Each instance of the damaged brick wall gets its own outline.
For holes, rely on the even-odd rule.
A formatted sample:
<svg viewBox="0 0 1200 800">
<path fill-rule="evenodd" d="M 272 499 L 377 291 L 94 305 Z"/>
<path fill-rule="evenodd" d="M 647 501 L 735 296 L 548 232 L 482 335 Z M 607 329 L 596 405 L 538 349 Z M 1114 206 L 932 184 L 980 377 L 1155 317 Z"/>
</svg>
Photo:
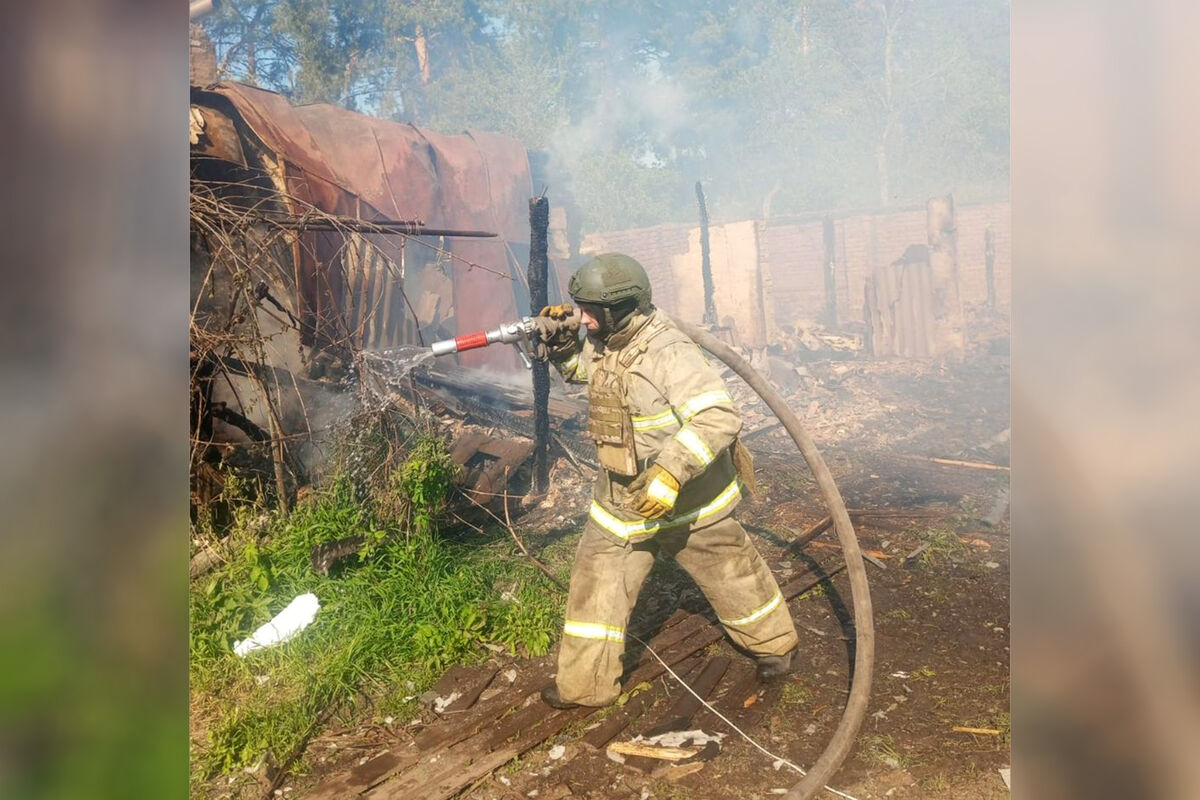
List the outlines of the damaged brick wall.
<svg viewBox="0 0 1200 800">
<path fill-rule="evenodd" d="M 765 299 L 773 307 L 763 309 L 774 325 L 792 325 L 796 319 L 819 320 L 825 307 L 823 222 L 818 216 L 801 219 L 776 218 L 758 225 L 758 264 L 769 290 Z M 834 218 L 837 314 L 840 322 L 863 322 L 864 283 L 877 266 L 889 264 L 901 256 L 909 245 L 927 243 L 925 206 L 918 209 Z M 689 273 L 680 273 L 679 260 L 689 253 L 689 240 L 696 240 L 697 225 L 677 224 L 622 231 L 595 233 L 585 237 L 580 251 L 585 254 L 614 251 L 627 253 L 644 264 L 653 282 L 656 302 L 670 312 L 700 317 L 686 300 L 690 292 L 677 286 Z M 957 206 L 959 276 L 962 301 L 969 306 L 981 306 L 987 301 L 985 246 L 985 229 L 990 225 L 995 235 L 995 285 L 997 308 L 1006 311 L 1010 308 L 1011 276 L 1011 210 L 1009 202 Z M 730 313 L 721 308 L 721 287 L 717 291 L 718 316 Z M 697 269 L 694 280 L 701 280 Z"/>
</svg>

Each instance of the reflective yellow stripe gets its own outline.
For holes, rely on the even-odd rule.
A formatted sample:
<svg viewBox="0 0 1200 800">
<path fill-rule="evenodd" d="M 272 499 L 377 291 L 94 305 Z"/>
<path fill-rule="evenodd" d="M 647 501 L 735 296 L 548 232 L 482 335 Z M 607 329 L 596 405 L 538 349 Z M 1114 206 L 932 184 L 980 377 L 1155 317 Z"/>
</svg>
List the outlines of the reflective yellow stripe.
<svg viewBox="0 0 1200 800">
<path fill-rule="evenodd" d="M 782 595 L 777 591 L 773 598 L 766 604 L 745 617 L 733 620 L 727 620 L 718 618 L 721 623 L 728 626 L 743 626 L 752 623 L 768 614 L 780 604 L 782 600 Z"/>
<path fill-rule="evenodd" d="M 739 498 L 741 492 L 736 478 L 710 503 L 681 516 L 673 518 L 627 522 L 616 517 L 606 510 L 597 502 L 593 500 L 590 510 L 590 518 L 606 530 L 623 539 L 627 539 L 633 536 L 648 535 L 658 531 L 702 521 L 722 511 Z"/>
<path fill-rule="evenodd" d="M 658 478 L 654 479 L 647 488 L 647 496 L 656 500 L 669 507 L 673 507 L 676 501 L 678 492 L 673 488 Z"/>
<path fill-rule="evenodd" d="M 670 408 L 658 414 L 643 416 L 632 416 L 632 423 L 634 430 L 651 430 L 664 428 L 674 426 L 679 424 L 674 411 Z"/>
<path fill-rule="evenodd" d="M 704 410 L 726 404 L 732 405 L 732 398 L 726 390 L 721 389 L 705 392 L 690 399 L 679 407 L 679 414 L 685 422 Z"/>
<path fill-rule="evenodd" d="M 605 640 L 617 642 L 623 642 L 625 638 L 624 628 L 610 626 L 600 623 L 579 622 L 567 619 L 564 624 L 564 634 L 586 639 Z"/>
<path fill-rule="evenodd" d="M 702 466 L 708 466 L 714 459 L 714 455 L 711 450 L 695 432 L 690 429 L 686 428 L 678 432 L 675 437 L 681 444 L 695 456 Z"/>
<path fill-rule="evenodd" d="M 576 354 L 559 366 L 563 372 L 568 372 L 577 368 L 578 362 L 579 361 L 578 354 Z"/>
</svg>

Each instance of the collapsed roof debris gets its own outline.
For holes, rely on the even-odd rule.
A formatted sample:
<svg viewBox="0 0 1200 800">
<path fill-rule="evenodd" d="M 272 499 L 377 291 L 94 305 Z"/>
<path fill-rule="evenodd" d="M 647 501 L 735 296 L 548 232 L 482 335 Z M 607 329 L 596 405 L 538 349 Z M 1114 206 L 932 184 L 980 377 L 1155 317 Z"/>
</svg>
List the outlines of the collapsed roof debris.
<svg viewBox="0 0 1200 800">
<path fill-rule="evenodd" d="M 217 460 L 216 449 L 230 443 L 259 443 L 276 463 L 276 491 L 282 500 L 306 481 L 306 463 L 332 422 L 356 409 L 347 389 L 355 386 L 360 353 L 382 355 L 457 332 L 460 319 L 484 327 L 528 312 L 528 292 L 522 267 L 528 256 L 527 202 L 532 190 L 528 157 L 519 141 L 479 130 L 450 136 L 325 105 L 293 106 L 282 95 L 228 81 L 191 89 L 192 339 L 194 465 Z M 458 364 L 464 379 L 476 369 L 511 370 L 518 366 L 512 351 L 494 349 L 463 354 Z"/>
</svg>

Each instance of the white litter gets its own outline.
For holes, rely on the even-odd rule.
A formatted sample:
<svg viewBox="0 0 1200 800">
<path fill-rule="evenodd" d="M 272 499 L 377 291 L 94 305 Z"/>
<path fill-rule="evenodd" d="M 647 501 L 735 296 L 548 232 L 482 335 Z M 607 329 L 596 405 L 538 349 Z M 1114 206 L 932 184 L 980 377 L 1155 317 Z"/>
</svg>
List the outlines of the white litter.
<svg viewBox="0 0 1200 800">
<path fill-rule="evenodd" d="M 650 745 L 669 747 L 705 746 L 708 742 L 717 742 L 719 745 L 727 734 L 723 733 L 710 734 L 698 729 L 694 730 L 666 732 L 649 738 L 645 738 L 641 736 L 634 737 L 632 741 Z"/>
<path fill-rule="evenodd" d="M 1010 778 L 1010 774 L 1011 770 L 1009 766 L 998 770 L 1007 788 L 1011 790 Z"/>
<path fill-rule="evenodd" d="M 271 620 L 258 628 L 249 638 L 235 643 L 234 650 L 235 654 L 242 657 L 255 650 L 269 647 L 288 640 L 312 623 L 320 606 L 318 599 L 310 592 L 297 597 Z"/>
<path fill-rule="evenodd" d="M 565 746 L 560 744 L 551 748 L 548 754 L 549 759 L 554 760 L 559 760 L 565 755 Z"/>
<path fill-rule="evenodd" d="M 445 697 L 436 697 L 433 704 L 433 708 L 436 713 L 440 714 L 449 706 L 462 696 L 460 692 L 456 691 Z"/>
</svg>

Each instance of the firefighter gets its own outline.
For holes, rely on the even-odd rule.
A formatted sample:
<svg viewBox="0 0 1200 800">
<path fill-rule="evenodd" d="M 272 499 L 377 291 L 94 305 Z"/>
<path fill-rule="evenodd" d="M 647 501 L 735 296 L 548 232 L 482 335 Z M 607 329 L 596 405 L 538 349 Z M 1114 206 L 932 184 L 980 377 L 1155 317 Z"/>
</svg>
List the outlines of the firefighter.
<svg viewBox="0 0 1200 800">
<path fill-rule="evenodd" d="M 535 319 L 547 355 L 568 382 L 587 382 L 589 398 L 588 436 L 595 441 L 600 465 L 589 514 L 574 561 L 556 681 L 542 690 L 542 699 L 555 709 L 606 705 L 618 698 L 628 620 L 657 552 L 672 556 L 692 576 L 709 601 L 732 641 L 756 657 L 758 676 L 765 680 L 789 673 L 798 643 L 795 627 L 777 583 L 740 524 L 730 516 L 741 497 L 739 473 L 752 483 L 750 456 L 737 439 L 742 424 L 723 381 L 697 345 L 651 304 L 651 287 L 643 266 L 629 256 L 612 253 L 597 256 L 572 275 L 568 292 L 576 304 L 545 307 Z M 578 329 L 585 326 L 587 335 L 580 344 Z"/>
</svg>

